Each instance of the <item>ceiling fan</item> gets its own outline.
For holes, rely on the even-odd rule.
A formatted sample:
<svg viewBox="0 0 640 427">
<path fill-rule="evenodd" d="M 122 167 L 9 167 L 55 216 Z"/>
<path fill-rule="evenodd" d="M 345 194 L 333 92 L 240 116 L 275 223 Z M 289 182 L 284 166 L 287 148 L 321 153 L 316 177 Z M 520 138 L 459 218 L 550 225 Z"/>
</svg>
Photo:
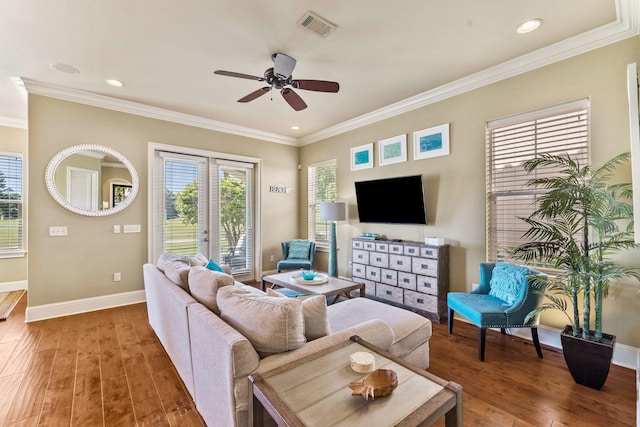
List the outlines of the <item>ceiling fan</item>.
<svg viewBox="0 0 640 427">
<path fill-rule="evenodd" d="M 266 70 L 263 77 L 228 71 L 220 70 L 213 71 L 215 74 L 232 77 L 242 78 L 266 82 L 269 86 L 263 87 L 253 92 L 238 100 L 243 103 L 249 102 L 274 89 L 280 89 L 282 95 L 285 100 L 294 110 L 299 111 L 304 109 L 308 106 L 292 88 L 315 91 L 335 93 L 339 91 L 339 84 L 335 82 L 319 80 L 312 80 L 292 79 L 292 73 L 297 61 L 289 56 L 281 53 L 277 53 L 272 55 L 274 66 Z"/>
</svg>

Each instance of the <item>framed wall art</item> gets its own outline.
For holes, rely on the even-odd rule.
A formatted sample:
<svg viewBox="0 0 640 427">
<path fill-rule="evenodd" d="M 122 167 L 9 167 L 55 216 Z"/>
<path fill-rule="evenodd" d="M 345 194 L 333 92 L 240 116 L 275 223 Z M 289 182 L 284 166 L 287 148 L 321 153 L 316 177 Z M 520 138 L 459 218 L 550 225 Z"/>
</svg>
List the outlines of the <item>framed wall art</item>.
<svg viewBox="0 0 640 427">
<path fill-rule="evenodd" d="M 402 134 L 394 137 L 385 139 L 378 142 L 378 160 L 379 166 L 387 165 L 404 162 L 407 160 L 407 152 L 406 148 L 407 142 L 406 134 Z"/>
<path fill-rule="evenodd" d="M 445 124 L 418 131 L 413 133 L 413 159 L 417 160 L 442 156 L 449 155 L 449 123 Z"/>
<path fill-rule="evenodd" d="M 373 143 L 369 143 L 361 146 L 351 148 L 351 170 L 357 170 L 371 168 L 373 167 Z"/>
</svg>

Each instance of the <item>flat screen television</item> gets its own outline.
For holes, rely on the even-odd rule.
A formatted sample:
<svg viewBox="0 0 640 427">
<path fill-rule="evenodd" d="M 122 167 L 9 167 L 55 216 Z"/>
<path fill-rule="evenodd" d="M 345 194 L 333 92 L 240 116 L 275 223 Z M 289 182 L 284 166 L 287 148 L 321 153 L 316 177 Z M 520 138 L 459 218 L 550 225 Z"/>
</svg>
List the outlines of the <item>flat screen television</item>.
<svg viewBox="0 0 640 427">
<path fill-rule="evenodd" d="M 386 223 L 409 224 L 427 224 L 422 175 L 407 176 L 355 182 L 355 187 L 359 219 L 361 223 Z"/>
</svg>

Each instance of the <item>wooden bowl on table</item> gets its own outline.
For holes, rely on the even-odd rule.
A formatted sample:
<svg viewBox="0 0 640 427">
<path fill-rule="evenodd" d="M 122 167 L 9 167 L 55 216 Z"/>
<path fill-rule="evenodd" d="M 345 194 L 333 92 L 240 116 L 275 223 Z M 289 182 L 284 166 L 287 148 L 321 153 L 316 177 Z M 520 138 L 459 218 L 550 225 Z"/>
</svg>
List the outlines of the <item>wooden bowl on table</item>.
<svg viewBox="0 0 640 427">
<path fill-rule="evenodd" d="M 388 369 L 376 369 L 364 378 L 363 380 L 350 383 L 349 386 L 352 390 L 352 395 L 355 396 L 360 395 L 367 400 L 374 400 L 375 397 L 381 397 L 389 395 L 398 385 L 398 379 L 395 371 Z"/>
</svg>

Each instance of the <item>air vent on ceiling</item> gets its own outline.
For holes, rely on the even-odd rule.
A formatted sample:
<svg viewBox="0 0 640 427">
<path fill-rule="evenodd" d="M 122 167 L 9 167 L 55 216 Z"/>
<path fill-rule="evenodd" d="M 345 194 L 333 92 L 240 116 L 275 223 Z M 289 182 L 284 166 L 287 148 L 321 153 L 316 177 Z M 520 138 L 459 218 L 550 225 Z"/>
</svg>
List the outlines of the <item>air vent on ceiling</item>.
<svg viewBox="0 0 640 427">
<path fill-rule="evenodd" d="M 302 26 L 313 32 L 319 36 L 324 38 L 328 36 L 331 32 L 337 28 L 336 25 L 331 23 L 313 12 L 309 11 L 304 14 L 304 16 L 297 22 Z"/>
</svg>

